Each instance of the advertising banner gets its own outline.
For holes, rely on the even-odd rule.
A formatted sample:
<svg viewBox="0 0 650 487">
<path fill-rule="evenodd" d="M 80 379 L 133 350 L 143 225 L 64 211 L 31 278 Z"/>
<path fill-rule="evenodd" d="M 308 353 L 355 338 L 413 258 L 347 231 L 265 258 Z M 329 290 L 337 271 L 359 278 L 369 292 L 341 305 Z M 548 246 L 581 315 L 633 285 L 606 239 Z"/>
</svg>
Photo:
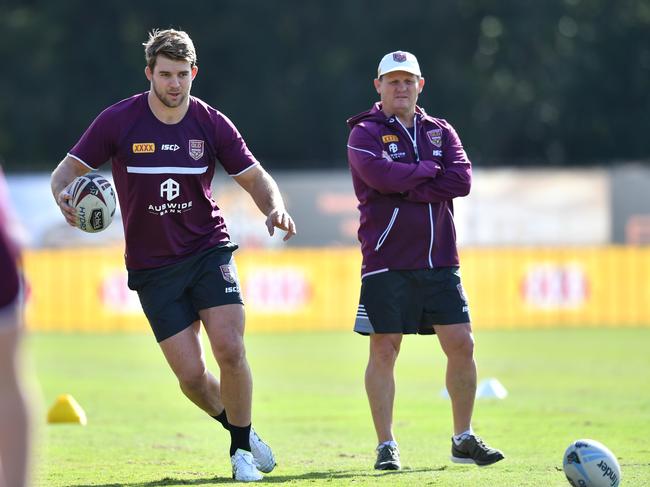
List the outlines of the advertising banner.
<svg viewBox="0 0 650 487">
<path fill-rule="evenodd" d="M 462 277 L 475 329 L 549 327 L 650 326 L 650 247 L 609 247 L 505 248 L 468 248 L 461 251 Z M 333 248 L 269 249 L 236 252 L 237 271 L 246 305 L 248 331 L 351 330 L 356 312 L 360 286 L 360 257 L 358 249 L 350 247 Z M 28 282 L 26 316 L 29 329 L 43 331 L 79 331 L 98 332 L 131 331 L 148 332 L 149 328 L 141 309 L 137 295 L 127 287 L 121 247 L 26 251 L 25 270 Z"/>
</svg>

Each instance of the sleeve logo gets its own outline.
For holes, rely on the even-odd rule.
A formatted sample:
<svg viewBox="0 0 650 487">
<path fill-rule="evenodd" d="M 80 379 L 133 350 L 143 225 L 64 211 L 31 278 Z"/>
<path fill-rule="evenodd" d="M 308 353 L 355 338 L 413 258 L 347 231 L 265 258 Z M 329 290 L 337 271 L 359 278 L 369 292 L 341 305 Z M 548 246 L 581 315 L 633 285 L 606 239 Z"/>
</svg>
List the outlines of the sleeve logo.
<svg viewBox="0 0 650 487">
<path fill-rule="evenodd" d="M 132 146 L 132 152 L 136 154 L 139 153 L 154 153 L 155 151 L 155 143 L 149 142 L 145 142 L 147 143 L 134 143 Z"/>
</svg>

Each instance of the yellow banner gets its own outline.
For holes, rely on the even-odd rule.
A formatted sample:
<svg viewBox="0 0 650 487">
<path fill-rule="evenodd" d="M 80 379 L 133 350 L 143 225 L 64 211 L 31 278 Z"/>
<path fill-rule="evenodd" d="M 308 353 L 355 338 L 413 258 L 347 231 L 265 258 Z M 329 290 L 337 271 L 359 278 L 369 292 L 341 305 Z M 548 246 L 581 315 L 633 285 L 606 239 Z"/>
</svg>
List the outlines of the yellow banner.
<svg viewBox="0 0 650 487">
<path fill-rule="evenodd" d="M 499 248 L 466 249 L 461 252 L 462 276 L 475 329 L 501 328 L 572 326 L 650 326 L 650 247 Z M 360 284 L 360 256 L 358 248 L 312 248 L 302 249 L 236 251 L 235 255 L 247 311 L 247 330 L 252 331 L 352 329 L 357 306 Z M 149 326 L 141 310 L 137 294 L 127 288 L 121 248 L 42 250 L 25 252 L 25 270 L 28 282 L 26 316 L 28 327 L 33 330 L 82 331 L 149 331 Z"/>
</svg>

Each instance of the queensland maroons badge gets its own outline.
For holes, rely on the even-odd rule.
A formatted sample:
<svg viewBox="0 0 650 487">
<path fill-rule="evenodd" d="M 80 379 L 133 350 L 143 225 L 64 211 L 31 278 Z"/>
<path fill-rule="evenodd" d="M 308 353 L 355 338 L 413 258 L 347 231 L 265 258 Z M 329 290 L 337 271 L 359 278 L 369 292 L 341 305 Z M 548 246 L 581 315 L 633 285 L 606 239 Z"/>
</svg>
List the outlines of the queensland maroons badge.
<svg viewBox="0 0 650 487">
<path fill-rule="evenodd" d="M 225 265 L 220 265 L 220 269 L 223 277 L 227 282 L 235 284 L 236 280 L 236 271 L 234 267 L 230 264 L 223 264 Z"/>
<path fill-rule="evenodd" d="M 204 154 L 204 140 L 195 140 L 191 139 L 193 140 L 189 140 L 189 155 L 195 160 L 199 160 Z"/>
<path fill-rule="evenodd" d="M 433 145 L 437 147 L 441 147 L 442 143 L 442 129 L 435 129 L 427 132 L 427 135 L 430 141 Z"/>
</svg>

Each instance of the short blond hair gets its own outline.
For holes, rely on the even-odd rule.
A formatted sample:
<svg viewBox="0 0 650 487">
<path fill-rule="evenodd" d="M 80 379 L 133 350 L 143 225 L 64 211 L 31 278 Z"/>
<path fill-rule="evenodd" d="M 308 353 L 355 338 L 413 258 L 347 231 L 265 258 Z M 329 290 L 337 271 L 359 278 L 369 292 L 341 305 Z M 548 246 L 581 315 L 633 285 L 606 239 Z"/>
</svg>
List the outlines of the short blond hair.
<svg viewBox="0 0 650 487">
<path fill-rule="evenodd" d="M 197 58 L 193 42 L 186 32 L 172 29 L 163 30 L 155 29 L 149 32 L 149 39 L 143 45 L 145 48 L 145 58 L 148 67 L 153 71 L 159 54 L 174 60 L 185 61 L 189 62 L 192 67 L 196 66 Z"/>
</svg>

